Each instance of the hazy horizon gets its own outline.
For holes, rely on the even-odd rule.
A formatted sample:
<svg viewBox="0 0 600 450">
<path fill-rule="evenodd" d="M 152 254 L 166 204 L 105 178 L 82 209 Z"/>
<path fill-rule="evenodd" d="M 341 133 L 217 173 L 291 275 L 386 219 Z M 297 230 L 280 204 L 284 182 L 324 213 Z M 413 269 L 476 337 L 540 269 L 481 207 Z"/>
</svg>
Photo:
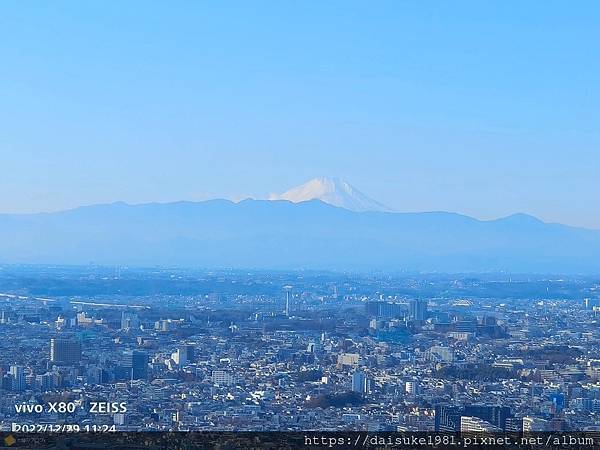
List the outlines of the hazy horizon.
<svg viewBox="0 0 600 450">
<path fill-rule="evenodd" d="M 273 198 L 279 194 L 271 193 L 267 196 L 254 197 L 244 196 L 237 198 L 217 197 L 212 197 L 193 199 L 178 199 L 158 201 L 146 201 L 134 202 L 122 200 L 116 200 L 94 203 L 86 203 L 65 208 L 36 211 L 12 212 L 6 212 L 0 211 L 0 215 L 31 215 L 49 213 L 57 213 L 71 210 L 83 207 L 89 207 L 122 203 L 132 206 L 154 204 L 165 204 L 187 202 L 202 202 L 214 200 L 222 200 L 237 203 L 247 200 L 270 201 L 290 201 L 284 198 Z M 491 217 L 478 217 L 457 211 L 441 210 L 417 210 L 411 211 L 388 210 L 382 212 L 391 213 L 407 213 L 411 214 L 439 212 L 445 212 L 467 216 L 483 222 L 499 220 L 514 216 L 523 215 L 531 216 L 544 222 L 550 224 L 554 223 L 592 230 L 600 230 L 600 227 L 596 228 L 582 225 L 574 225 L 566 223 L 548 221 L 526 211 L 516 211 L 503 215 Z M 348 209 L 343 206 L 330 204 L 329 202 L 319 198 L 309 199 L 312 200 L 318 200 L 343 209 Z M 349 180 L 341 179 L 339 179 L 346 182 Z M 290 203 L 298 203 L 296 200 Z M 370 199 L 376 201 L 378 199 Z"/>
<path fill-rule="evenodd" d="M 83 204 L 59 209 L 51 210 L 16 212 L 4 212 L 0 211 L 0 215 L 29 215 L 58 213 L 82 208 L 123 203 L 130 206 L 138 206 L 154 204 L 160 204 L 164 205 L 176 203 L 199 203 L 209 201 L 218 200 L 229 201 L 236 204 L 247 200 L 264 201 L 281 201 L 293 203 L 299 203 L 282 198 L 270 198 L 263 196 L 259 197 L 245 197 L 237 198 L 215 197 L 192 200 L 188 199 L 172 200 L 131 202 L 123 200 L 116 200 L 104 202 Z M 545 223 L 566 225 L 589 230 L 600 231 L 600 227 L 596 228 L 557 222 L 547 221 L 526 211 L 515 211 L 505 215 L 494 217 L 478 217 L 456 211 L 438 210 L 424 210 L 406 211 L 391 210 L 387 211 L 370 211 L 373 212 L 419 214 L 420 213 L 438 213 L 438 212 L 462 215 L 484 222 L 491 222 L 511 217 L 523 215 L 533 217 Z M 321 199 L 316 198 L 302 201 L 321 201 L 331 206 L 346 209 L 342 206 L 329 204 L 328 202 Z"/>
<path fill-rule="evenodd" d="M 2 167 L 0 213 L 16 213 L 65 210 L 83 205 L 124 201 L 129 203 L 265 198 L 321 175 L 342 177 L 372 198 L 398 211 L 450 211 L 485 220 L 526 212 L 544 221 L 600 229 L 600 213 L 595 207 L 600 181 L 600 104 L 598 4 L 585 1 L 578 9 L 558 2 L 432 4 L 384 1 L 375 5 L 353 2 L 252 4 L 233 2 L 230 9 L 208 2 L 146 7 L 145 3 L 107 4 L 102 2 L 38 4 L 13 1 L 2 4 L 1 50 L 3 54 L 0 161 Z"/>
</svg>

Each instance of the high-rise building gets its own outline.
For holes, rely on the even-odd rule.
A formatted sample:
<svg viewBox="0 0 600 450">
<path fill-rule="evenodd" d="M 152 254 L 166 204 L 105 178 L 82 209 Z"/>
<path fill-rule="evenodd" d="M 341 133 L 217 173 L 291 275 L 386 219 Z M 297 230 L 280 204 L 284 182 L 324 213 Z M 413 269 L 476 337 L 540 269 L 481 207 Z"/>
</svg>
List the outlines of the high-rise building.
<svg viewBox="0 0 600 450">
<path fill-rule="evenodd" d="M 177 366 L 182 367 L 188 362 L 188 353 L 186 348 L 184 347 L 179 347 L 171 356 L 171 357 Z"/>
<path fill-rule="evenodd" d="M 96 385 L 101 384 L 108 382 L 109 378 L 107 371 L 101 367 L 93 366 L 88 368 L 87 375 L 87 379 L 88 383 Z"/>
<path fill-rule="evenodd" d="M 53 377 L 51 373 L 44 373 L 46 374 L 41 374 L 36 376 L 36 383 L 40 390 L 45 391 L 50 390 L 54 387 L 53 384 Z"/>
<path fill-rule="evenodd" d="M 588 298 L 584 299 L 584 304 L 586 309 L 592 310 L 595 308 L 596 308 L 600 307 L 600 299 L 596 298 Z"/>
<path fill-rule="evenodd" d="M 464 414 L 468 416 L 478 417 L 479 418 L 490 423 L 496 427 L 504 430 L 506 427 L 506 419 L 511 416 L 510 408 L 506 406 L 492 405 L 467 405 L 464 409 Z"/>
<path fill-rule="evenodd" d="M 70 338 L 52 338 L 50 342 L 50 361 L 56 364 L 69 365 L 78 364 L 81 360 L 81 344 L 78 340 Z"/>
<path fill-rule="evenodd" d="M 523 433 L 549 431 L 548 421 L 542 418 L 526 416 L 527 417 L 523 417 Z"/>
<path fill-rule="evenodd" d="M 213 370 L 211 378 L 212 378 L 213 385 L 214 384 L 222 386 L 228 386 L 232 384 L 233 382 L 233 378 L 230 373 L 224 370 L 219 369 L 217 370 Z"/>
<path fill-rule="evenodd" d="M 371 389 L 371 383 L 369 378 L 364 371 L 355 371 L 352 376 L 352 391 L 363 394 L 368 394 Z"/>
<path fill-rule="evenodd" d="M 505 431 L 513 433 L 518 433 L 522 432 L 523 428 L 523 418 L 519 417 L 508 417 L 506 420 L 505 427 Z"/>
<path fill-rule="evenodd" d="M 563 393 L 557 392 L 553 392 L 555 393 L 550 394 L 549 399 L 552 403 L 553 414 L 554 413 L 559 413 L 564 409 L 566 401 L 565 396 Z"/>
<path fill-rule="evenodd" d="M 405 392 L 410 395 L 413 396 L 418 395 L 420 392 L 420 386 L 417 380 L 411 380 L 405 382 Z"/>
<path fill-rule="evenodd" d="M 140 323 L 137 314 L 123 311 L 121 315 L 121 330 L 132 330 L 140 327 Z"/>
<path fill-rule="evenodd" d="M 124 366 L 128 369 L 130 378 L 132 380 L 148 379 L 148 357 L 147 353 L 136 350 L 125 352 L 125 357 Z"/>
<path fill-rule="evenodd" d="M 467 416 L 477 417 L 490 423 L 494 426 L 503 430 L 506 429 L 506 419 L 511 416 L 509 406 L 489 405 L 467 405 L 464 409 L 464 414 Z"/>
<path fill-rule="evenodd" d="M 188 344 L 183 347 L 183 348 L 186 353 L 187 362 L 188 361 L 194 361 L 196 355 L 195 348 L 193 345 Z"/>
<path fill-rule="evenodd" d="M 465 332 L 472 333 L 476 331 L 476 325 L 477 325 L 475 320 L 465 319 L 461 319 L 463 320 L 459 320 L 454 323 L 454 330 L 458 332 Z"/>
<path fill-rule="evenodd" d="M 119 426 L 121 426 L 126 425 L 127 417 L 124 413 L 117 413 L 113 415 L 113 421 L 114 425 Z"/>
<path fill-rule="evenodd" d="M 455 353 L 453 349 L 449 347 L 439 346 L 432 346 L 428 351 L 428 358 L 432 360 L 438 360 L 443 362 L 447 362 L 452 363 L 455 359 Z"/>
<path fill-rule="evenodd" d="M 450 405 L 439 405 L 435 407 L 435 431 L 448 432 L 455 432 L 460 431 L 462 408 Z"/>
<path fill-rule="evenodd" d="M 413 320 L 420 321 L 424 321 L 427 317 L 427 301 L 420 299 L 411 299 L 409 302 L 409 318 Z"/>
<path fill-rule="evenodd" d="M 290 296 L 290 292 L 292 288 L 292 286 L 284 286 L 284 289 L 286 293 L 286 297 L 284 313 L 286 317 L 290 317 L 290 310 L 291 306 L 290 302 L 291 302 Z"/>
<path fill-rule="evenodd" d="M 485 315 L 482 320 L 482 324 L 486 326 L 496 326 L 497 324 L 497 320 L 495 316 L 491 315 Z"/>
<path fill-rule="evenodd" d="M 404 317 L 405 313 L 404 305 L 397 303 L 390 302 L 384 301 L 370 301 L 366 303 L 365 307 L 367 315 L 371 317 L 382 318 L 399 318 Z"/>
<path fill-rule="evenodd" d="M 568 430 L 568 424 L 567 420 L 563 417 L 553 417 L 549 422 L 548 427 L 548 431 L 557 432 L 563 432 Z"/>
<path fill-rule="evenodd" d="M 26 381 L 24 369 L 22 366 L 14 365 L 10 367 L 9 375 L 10 373 L 12 380 L 12 390 L 18 392 L 24 391 L 26 388 Z"/>
</svg>

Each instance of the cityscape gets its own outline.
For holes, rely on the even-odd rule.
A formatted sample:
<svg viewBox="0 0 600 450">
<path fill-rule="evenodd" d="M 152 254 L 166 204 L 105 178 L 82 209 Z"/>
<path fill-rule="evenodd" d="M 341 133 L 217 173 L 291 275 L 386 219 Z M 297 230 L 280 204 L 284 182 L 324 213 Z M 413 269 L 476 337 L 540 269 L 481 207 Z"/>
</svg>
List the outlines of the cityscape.
<svg viewBox="0 0 600 450">
<path fill-rule="evenodd" d="M 111 448 L 129 450 L 368 448 L 600 449 L 600 207 L 600 26 L 600 1 L 543 1 L 439 2 L 381 0 L 174 2 L 71 0 L 32 2 L 0 2 L 0 321 L 0 447 L 50 450 Z"/>
<path fill-rule="evenodd" d="M 589 277 L 540 277 L 503 274 L 459 275 L 405 273 L 372 275 L 335 272 L 219 271 L 166 268 L 13 266 L 0 269 L 0 391 L 0 426 L 3 431 L 28 431 L 30 427 L 58 426 L 73 431 L 300 431 L 453 431 L 472 432 L 598 431 L 600 427 L 600 279 Z"/>
</svg>

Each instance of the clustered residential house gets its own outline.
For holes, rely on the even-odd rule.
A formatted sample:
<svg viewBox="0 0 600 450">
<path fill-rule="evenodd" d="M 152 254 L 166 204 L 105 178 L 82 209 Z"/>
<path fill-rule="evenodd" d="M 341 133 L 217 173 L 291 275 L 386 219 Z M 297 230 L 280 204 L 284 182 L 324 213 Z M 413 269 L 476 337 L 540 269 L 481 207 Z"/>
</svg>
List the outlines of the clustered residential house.
<svg viewBox="0 0 600 450">
<path fill-rule="evenodd" d="M 17 418 L 20 423 L 87 423 L 115 425 L 117 430 L 255 430 L 502 431 L 595 430 L 600 425 L 600 350 L 599 303 L 595 297 L 578 299 L 505 299 L 447 296 L 429 297 L 376 292 L 369 294 L 347 285 L 304 287 L 270 295 L 247 293 L 241 285 L 238 293 L 179 296 L 149 296 L 123 301 L 63 297 L 55 299 L 3 295 L 0 299 L 0 426 L 6 431 Z M 70 413 L 16 414 L 14 404 L 44 404 L 52 399 L 75 403 L 78 407 Z M 127 411 L 93 414 L 88 406 L 94 401 L 125 402 Z"/>
</svg>

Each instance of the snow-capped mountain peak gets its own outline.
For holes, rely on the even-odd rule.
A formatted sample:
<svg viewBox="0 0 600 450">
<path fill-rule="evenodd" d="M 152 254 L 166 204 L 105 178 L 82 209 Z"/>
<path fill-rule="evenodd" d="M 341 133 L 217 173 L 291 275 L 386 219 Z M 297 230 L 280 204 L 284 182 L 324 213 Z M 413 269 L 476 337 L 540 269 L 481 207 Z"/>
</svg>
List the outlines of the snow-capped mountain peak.
<svg viewBox="0 0 600 450">
<path fill-rule="evenodd" d="M 269 197 L 270 200 L 287 200 L 296 203 L 317 199 L 329 204 L 339 207 L 358 212 L 369 211 L 391 211 L 391 209 L 372 199 L 362 193 L 345 181 L 338 178 L 319 177 L 311 180 L 299 186 L 293 188 L 279 195 L 274 194 Z"/>
</svg>

